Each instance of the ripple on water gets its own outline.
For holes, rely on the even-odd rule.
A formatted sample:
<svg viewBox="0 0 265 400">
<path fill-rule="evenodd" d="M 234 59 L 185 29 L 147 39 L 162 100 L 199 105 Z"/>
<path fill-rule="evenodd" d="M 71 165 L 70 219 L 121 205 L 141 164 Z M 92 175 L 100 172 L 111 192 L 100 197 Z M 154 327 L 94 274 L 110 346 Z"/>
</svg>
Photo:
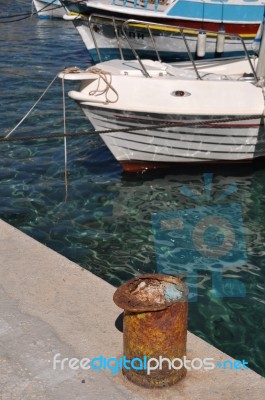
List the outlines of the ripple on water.
<svg viewBox="0 0 265 400">
<path fill-rule="evenodd" d="M 187 274 L 187 263 L 195 254 L 192 240 L 187 240 L 184 246 L 178 233 L 184 218 L 183 233 L 190 227 L 185 219 L 186 210 L 197 209 L 198 222 L 203 215 L 199 209 L 215 211 L 218 205 L 229 205 L 233 227 L 240 232 L 233 204 L 238 205 L 242 213 L 242 235 L 246 248 L 247 257 L 237 256 L 239 265 L 226 263 L 222 271 L 223 285 L 227 281 L 226 290 L 236 287 L 232 283 L 241 282 L 246 290 L 246 297 L 218 297 L 213 284 L 213 273 L 219 270 L 218 263 L 204 265 L 204 257 L 197 254 L 193 261 L 198 264 L 196 269 L 192 269 L 196 278 L 194 285 L 198 293 L 197 301 L 189 304 L 189 329 L 233 357 L 247 360 L 252 368 L 265 376 L 265 348 L 264 344 L 265 314 L 264 302 L 265 284 L 264 229 L 265 169 L 248 167 L 215 169 L 210 167 L 195 171 L 186 167 L 173 171 L 132 176 L 123 174 L 120 167 L 96 134 L 67 140 L 68 193 L 66 198 L 64 167 L 64 143 L 62 139 L 17 142 L 1 144 L 0 195 L 0 217 L 60 253 L 116 286 L 128 279 L 142 273 L 158 272 L 167 264 L 167 272 L 179 274 L 185 278 Z M 79 37 L 72 24 L 64 21 L 40 21 L 34 17 L 16 24 L 2 24 L 0 39 L 1 48 L 0 59 L 1 85 L 0 118 L 1 136 L 10 131 L 32 106 L 57 73 L 66 66 L 76 65 L 82 67 L 89 65 L 90 60 Z M 43 135 L 63 131 L 63 113 L 60 81 L 56 81 L 33 112 L 17 130 L 15 135 Z M 66 98 L 67 132 L 88 132 L 92 128 L 76 104 Z M 21 9 L 25 12 L 25 2 L 6 0 L 3 5 L 3 14 L 14 13 Z M 166 220 L 158 229 L 154 227 L 154 215 L 163 215 Z M 66 82 L 66 92 L 71 88 Z"/>
</svg>

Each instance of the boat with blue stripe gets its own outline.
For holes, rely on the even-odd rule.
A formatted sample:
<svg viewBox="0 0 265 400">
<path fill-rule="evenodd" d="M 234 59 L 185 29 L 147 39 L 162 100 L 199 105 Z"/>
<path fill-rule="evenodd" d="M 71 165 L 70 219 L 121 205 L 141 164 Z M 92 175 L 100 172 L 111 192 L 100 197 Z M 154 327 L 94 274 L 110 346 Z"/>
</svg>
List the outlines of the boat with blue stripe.
<svg viewBox="0 0 265 400">
<path fill-rule="evenodd" d="M 61 0 L 63 5 L 76 17 L 73 22 L 94 62 L 112 59 L 120 53 L 119 46 L 122 47 L 123 57 L 130 58 L 130 49 L 122 32 L 121 26 L 123 22 L 131 18 L 137 20 L 143 20 L 159 26 L 153 34 L 159 51 L 162 56 L 163 60 L 176 59 L 183 59 L 183 52 L 186 56 L 186 50 L 181 48 L 182 39 L 176 40 L 176 34 L 173 41 L 169 30 L 165 31 L 160 28 L 161 24 L 174 27 L 180 26 L 186 29 L 185 33 L 190 43 L 191 50 L 194 54 L 200 45 L 198 35 L 200 30 L 200 40 L 205 42 L 208 48 L 204 55 L 205 58 L 237 56 L 242 55 L 242 47 L 238 40 L 233 38 L 233 34 L 239 35 L 243 38 L 248 50 L 252 51 L 252 44 L 260 25 L 264 18 L 265 4 L 260 0 L 120 0 L 77 0 Z M 135 35 L 134 48 L 150 57 L 150 38 L 147 32 L 138 27 L 137 33 L 131 26 L 129 34 L 131 39 Z M 229 33 L 225 38 L 222 51 L 216 51 L 217 45 L 217 37 L 225 35 Z M 202 38 L 205 30 L 215 32 L 209 36 Z M 97 57 L 100 50 L 103 57 Z M 95 19 L 95 15 L 101 16 Z"/>
<path fill-rule="evenodd" d="M 127 19 L 132 18 L 141 18 L 147 21 L 155 22 L 191 27 L 198 29 L 203 28 L 213 30 L 218 30 L 221 25 L 228 28 L 227 31 L 239 34 L 251 34 L 255 36 L 259 25 L 263 19 L 265 10 L 265 5 L 263 1 L 259 0 L 99 0 L 80 0 L 61 0 L 62 4 L 71 12 L 84 16 L 88 16 L 94 13 L 104 14 Z"/>
</svg>

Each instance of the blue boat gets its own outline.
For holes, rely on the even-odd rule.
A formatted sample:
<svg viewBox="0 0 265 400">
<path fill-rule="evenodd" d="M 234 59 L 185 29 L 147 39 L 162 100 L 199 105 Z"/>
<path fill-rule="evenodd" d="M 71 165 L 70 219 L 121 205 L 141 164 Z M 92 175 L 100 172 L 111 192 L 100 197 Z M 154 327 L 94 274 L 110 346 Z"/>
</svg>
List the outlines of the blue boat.
<svg viewBox="0 0 265 400">
<path fill-rule="evenodd" d="M 211 58 L 222 55 L 226 57 L 242 55 L 242 47 L 238 40 L 234 40 L 231 34 L 239 35 L 243 38 L 248 50 L 251 50 L 252 43 L 264 17 L 264 3 L 260 0 L 137 0 L 91 0 L 87 1 L 61 0 L 63 5 L 77 18 L 73 22 L 94 62 L 99 62 L 98 49 L 104 55 L 103 60 L 116 58 L 119 54 L 117 36 L 126 58 L 130 50 L 123 33 L 122 28 L 124 21 L 131 19 L 149 22 L 153 24 L 157 24 L 157 28 L 153 32 L 158 49 L 164 60 L 183 58 L 183 52 L 179 45 L 182 40 L 172 41 L 172 33 L 168 28 L 166 32 L 158 26 L 165 24 L 173 27 L 175 35 L 175 27 L 183 27 L 189 34 L 189 39 L 192 51 L 196 51 L 200 44 L 198 44 L 198 30 L 202 31 L 200 40 L 209 45 L 204 57 Z M 150 43 L 150 36 L 146 30 L 140 29 L 136 30 L 131 28 L 129 33 L 130 39 L 136 38 L 133 44 L 136 50 L 145 51 L 145 55 L 152 57 L 149 53 Z M 209 35 L 203 35 L 205 30 L 213 32 Z M 229 38 L 224 36 L 229 32 Z M 95 20 L 95 15 L 100 17 Z"/>
</svg>

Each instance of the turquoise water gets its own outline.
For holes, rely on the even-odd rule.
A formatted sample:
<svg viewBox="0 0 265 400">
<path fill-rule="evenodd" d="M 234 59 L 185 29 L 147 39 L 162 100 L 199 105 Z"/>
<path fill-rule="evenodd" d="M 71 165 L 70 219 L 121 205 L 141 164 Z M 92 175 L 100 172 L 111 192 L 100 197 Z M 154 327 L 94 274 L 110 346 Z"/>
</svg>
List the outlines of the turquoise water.
<svg viewBox="0 0 265 400">
<path fill-rule="evenodd" d="M 0 144 L 1 159 L 0 180 L 0 217 L 4 220 L 116 286 L 140 273 L 158 272 L 173 273 L 193 279 L 189 283 L 193 295 L 189 307 L 189 329 L 193 332 L 235 358 L 247 360 L 254 370 L 265 376 L 265 348 L 264 341 L 265 319 L 265 251 L 264 238 L 265 206 L 265 167 L 261 164 L 254 166 L 196 169 L 189 167 L 143 175 L 126 175 L 95 133 L 67 140 L 68 168 L 68 194 L 66 199 L 64 168 L 64 143 L 62 139 L 47 139 Z M 87 66 L 91 61 L 71 22 L 42 20 L 33 17 L 13 23 L 1 23 L 0 77 L 1 81 L 0 122 L 1 136 L 6 135 L 29 110 L 58 72 L 67 66 Z M 41 135 L 63 132 L 63 114 L 61 81 L 57 80 L 34 110 L 12 136 Z M 67 132 L 89 132 L 92 128 L 75 103 L 66 98 Z M 8 0 L 1 8 L 1 22 L 4 15 L 32 11 L 29 2 Z M 197 250 L 202 239 L 213 252 L 211 256 Z M 201 223 L 210 219 L 216 222 L 206 230 Z M 220 228 L 222 220 L 229 222 Z M 221 248 L 220 260 L 216 255 Z"/>
</svg>

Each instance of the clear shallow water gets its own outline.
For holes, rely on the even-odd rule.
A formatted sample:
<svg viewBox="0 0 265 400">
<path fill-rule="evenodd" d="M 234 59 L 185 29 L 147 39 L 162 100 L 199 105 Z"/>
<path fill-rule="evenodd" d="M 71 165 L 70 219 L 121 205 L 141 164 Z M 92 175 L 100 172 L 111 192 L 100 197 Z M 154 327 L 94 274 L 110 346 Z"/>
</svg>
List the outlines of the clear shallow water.
<svg viewBox="0 0 265 400">
<path fill-rule="evenodd" d="M 193 276 L 192 290 L 197 292 L 197 301 L 190 302 L 189 319 L 189 329 L 193 332 L 235 358 L 247 360 L 252 368 L 265 376 L 265 348 L 264 341 L 265 319 L 265 228 L 265 166 L 255 166 L 195 169 L 184 167 L 179 170 L 133 176 L 125 175 L 97 134 L 67 140 L 68 156 L 68 197 L 65 201 L 64 164 L 63 139 L 42 140 L 0 144 L 1 159 L 0 180 L 0 217 L 4 220 L 116 286 L 139 273 L 162 272 Z M 0 100 L 0 131 L 2 137 L 11 130 L 32 106 L 57 73 L 66 66 L 87 66 L 90 62 L 84 47 L 71 22 L 32 19 L 0 25 L 0 79 L 1 83 Z M 61 83 L 58 79 L 34 111 L 12 135 L 43 135 L 63 131 L 63 116 Z M 79 132 L 90 131 L 91 127 L 76 104 L 66 98 L 67 132 Z M 9 1 L 1 8 L 0 21 L 3 16 L 32 10 L 28 1 Z M 212 256 L 196 251 L 202 237 L 214 251 Z M 200 221 L 215 218 L 215 228 L 204 229 Z M 218 231 L 218 223 L 225 219 L 229 224 Z M 216 253 L 218 249 L 222 251 L 222 264 L 217 260 Z"/>
</svg>

